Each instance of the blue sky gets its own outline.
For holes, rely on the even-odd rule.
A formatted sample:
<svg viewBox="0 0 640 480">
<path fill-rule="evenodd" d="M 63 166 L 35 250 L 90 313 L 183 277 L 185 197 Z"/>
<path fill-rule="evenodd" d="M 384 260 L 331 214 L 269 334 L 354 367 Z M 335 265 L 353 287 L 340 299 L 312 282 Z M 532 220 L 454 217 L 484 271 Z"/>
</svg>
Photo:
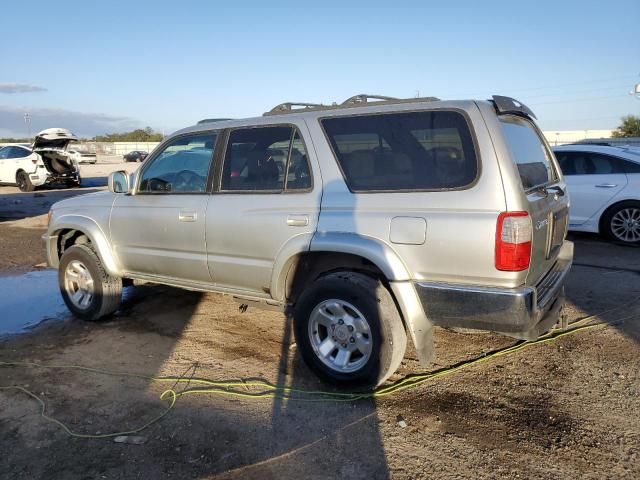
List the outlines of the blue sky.
<svg viewBox="0 0 640 480">
<path fill-rule="evenodd" d="M 493 94 L 513 95 L 533 108 L 544 130 L 614 128 L 623 114 L 640 114 L 640 100 L 627 94 L 640 79 L 640 3 L 636 0 L 599 2 L 581 1 L 527 2 L 329 1 L 307 2 L 252 1 L 214 2 L 57 1 L 9 1 L 3 5 L 2 40 L 0 44 L 0 136 L 26 134 L 23 112 L 30 111 L 33 130 L 54 126 L 68 127 L 85 136 L 149 125 L 167 133 L 207 117 L 241 117 L 257 115 L 283 101 L 333 102 L 363 92 L 402 97 L 420 95 L 444 98 L 487 98 Z M 18 92 L 15 85 L 41 87 L 44 91 Z"/>
</svg>

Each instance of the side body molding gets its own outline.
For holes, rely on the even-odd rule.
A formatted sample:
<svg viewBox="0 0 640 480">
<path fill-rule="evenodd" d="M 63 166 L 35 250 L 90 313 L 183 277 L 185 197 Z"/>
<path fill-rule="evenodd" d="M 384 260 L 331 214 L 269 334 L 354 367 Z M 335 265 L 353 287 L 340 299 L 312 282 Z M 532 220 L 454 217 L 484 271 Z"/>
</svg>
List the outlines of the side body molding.
<svg viewBox="0 0 640 480">
<path fill-rule="evenodd" d="M 57 240 L 60 232 L 67 229 L 79 230 L 86 234 L 95 248 L 97 254 L 101 260 L 105 269 L 110 275 L 117 276 L 121 276 L 122 274 L 119 263 L 114 255 L 107 235 L 95 221 L 87 217 L 73 214 L 58 216 L 49 228 L 49 232 L 46 239 L 47 245 L 46 244 L 47 257 L 49 265 L 54 268 L 58 268 L 59 260 L 56 252 L 57 244 Z"/>
</svg>

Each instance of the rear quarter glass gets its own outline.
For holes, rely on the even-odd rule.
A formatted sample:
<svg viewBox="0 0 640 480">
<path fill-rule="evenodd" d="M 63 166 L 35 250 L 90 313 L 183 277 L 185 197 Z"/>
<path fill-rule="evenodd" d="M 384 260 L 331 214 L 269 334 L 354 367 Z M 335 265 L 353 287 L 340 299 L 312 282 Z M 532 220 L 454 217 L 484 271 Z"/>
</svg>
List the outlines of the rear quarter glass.
<svg viewBox="0 0 640 480">
<path fill-rule="evenodd" d="M 462 189 L 472 185 L 478 175 L 478 159 L 472 135 L 467 120 L 461 113 L 453 111 L 423 111 L 419 112 L 386 113 L 325 118 L 321 122 L 347 184 L 352 192 L 391 191 L 429 191 Z"/>
</svg>

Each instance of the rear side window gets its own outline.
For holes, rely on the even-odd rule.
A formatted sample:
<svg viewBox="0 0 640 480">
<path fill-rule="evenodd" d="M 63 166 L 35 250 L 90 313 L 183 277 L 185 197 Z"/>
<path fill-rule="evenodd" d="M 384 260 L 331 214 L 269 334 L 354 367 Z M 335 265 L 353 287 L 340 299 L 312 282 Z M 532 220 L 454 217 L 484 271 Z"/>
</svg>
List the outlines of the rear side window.
<svg viewBox="0 0 640 480">
<path fill-rule="evenodd" d="M 380 191 L 442 190 L 464 188 L 474 182 L 478 173 L 478 163 L 470 130 L 465 118 L 460 113 L 443 111 L 415 112 L 327 118 L 321 122 L 328 137 L 350 190 L 355 192 Z"/>
<path fill-rule="evenodd" d="M 555 153 L 560 167 L 565 175 L 594 175 L 624 173 L 636 173 L 640 172 L 640 165 L 620 158 L 604 154 L 592 152 L 574 151 L 560 151 Z"/>
<path fill-rule="evenodd" d="M 517 165 L 522 183 L 525 190 L 555 181 L 557 177 L 551 159 L 551 154 L 537 132 L 529 121 L 518 117 L 510 116 L 501 116 L 500 119 L 505 138 L 513 158 Z"/>
<path fill-rule="evenodd" d="M 312 188 L 311 175 L 306 150 L 298 130 L 289 126 L 274 126 L 270 127 L 249 128 L 233 130 L 230 134 L 224 159 L 221 189 L 225 191 L 264 192 L 274 192 L 305 190 Z"/>
</svg>

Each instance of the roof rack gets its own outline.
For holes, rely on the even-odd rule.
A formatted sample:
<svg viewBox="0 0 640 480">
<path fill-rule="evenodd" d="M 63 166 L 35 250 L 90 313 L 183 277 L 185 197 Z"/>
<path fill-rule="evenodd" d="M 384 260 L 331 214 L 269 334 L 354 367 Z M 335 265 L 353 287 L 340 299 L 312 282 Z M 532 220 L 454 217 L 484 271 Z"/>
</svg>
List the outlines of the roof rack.
<svg viewBox="0 0 640 480">
<path fill-rule="evenodd" d="M 307 110 L 314 109 L 320 109 L 326 106 L 322 104 L 309 103 L 299 102 L 286 102 L 277 105 L 268 112 L 265 113 L 265 115 L 269 114 L 292 113 Z"/>
<path fill-rule="evenodd" d="M 363 94 L 359 94 L 349 98 L 340 104 L 334 103 L 330 105 L 307 103 L 290 102 L 282 103 L 276 106 L 269 111 L 264 113 L 264 116 L 304 112 L 307 111 L 313 111 L 337 109 L 349 107 L 355 107 L 364 106 L 372 104 L 389 104 L 439 101 L 440 99 L 436 97 L 420 97 L 403 99 L 392 97 L 377 95 Z"/>
</svg>

